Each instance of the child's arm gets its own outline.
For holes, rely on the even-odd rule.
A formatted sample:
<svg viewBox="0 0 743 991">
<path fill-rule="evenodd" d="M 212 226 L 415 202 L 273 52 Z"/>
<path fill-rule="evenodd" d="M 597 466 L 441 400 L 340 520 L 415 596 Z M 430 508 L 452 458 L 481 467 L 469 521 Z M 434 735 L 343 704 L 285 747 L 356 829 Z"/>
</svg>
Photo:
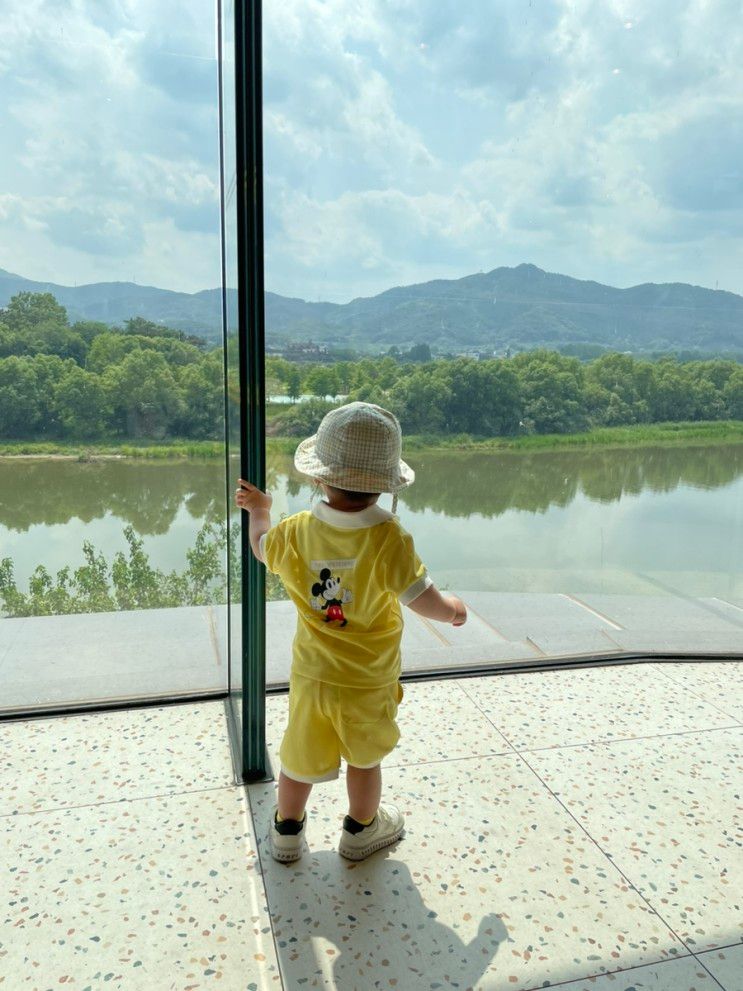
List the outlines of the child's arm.
<svg viewBox="0 0 743 991">
<path fill-rule="evenodd" d="M 271 527 L 270 509 L 272 505 L 272 499 L 271 495 L 260 490 L 255 486 L 242 479 L 238 479 L 239 487 L 236 491 L 235 500 L 237 506 L 245 510 L 250 514 L 249 529 L 249 537 L 252 551 L 256 558 L 263 563 L 265 563 L 260 547 L 260 539 Z"/>
<path fill-rule="evenodd" d="M 456 596 L 452 595 L 443 596 L 434 585 L 430 585 L 424 592 L 407 604 L 411 610 L 427 618 L 449 623 L 455 626 L 462 626 L 467 620 L 467 611 L 464 602 Z"/>
</svg>

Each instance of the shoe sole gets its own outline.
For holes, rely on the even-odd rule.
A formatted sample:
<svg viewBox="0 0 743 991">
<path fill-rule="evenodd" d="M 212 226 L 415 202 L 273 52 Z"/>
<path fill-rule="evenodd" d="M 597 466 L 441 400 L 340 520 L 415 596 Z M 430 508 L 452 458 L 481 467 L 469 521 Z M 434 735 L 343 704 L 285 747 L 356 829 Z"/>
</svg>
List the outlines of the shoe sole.
<svg viewBox="0 0 743 991">
<path fill-rule="evenodd" d="M 404 827 L 400 831 L 392 836 L 381 838 L 360 849 L 346 846 L 342 843 L 339 846 L 338 851 L 340 855 L 349 860 L 358 861 L 365 859 L 373 853 L 397 842 L 404 835 Z"/>
<path fill-rule="evenodd" d="M 300 859 L 302 855 L 302 851 L 297 852 L 279 851 L 272 849 L 271 852 L 273 859 L 282 863 L 289 863 L 294 862 Z"/>
<path fill-rule="evenodd" d="M 272 850 L 272 856 L 275 861 L 282 863 L 290 863 L 295 862 L 301 858 L 301 852 L 295 853 L 276 852 Z"/>
<path fill-rule="evenodd" d="M 273 859 L 282 863 L 290 863 L 298 860 L 301 858 L 303 851 L 303 845 L 297 850 L 287 850 L 274 846 L 273 842 L 269 842 L 270 850 Z"/>
</svg>

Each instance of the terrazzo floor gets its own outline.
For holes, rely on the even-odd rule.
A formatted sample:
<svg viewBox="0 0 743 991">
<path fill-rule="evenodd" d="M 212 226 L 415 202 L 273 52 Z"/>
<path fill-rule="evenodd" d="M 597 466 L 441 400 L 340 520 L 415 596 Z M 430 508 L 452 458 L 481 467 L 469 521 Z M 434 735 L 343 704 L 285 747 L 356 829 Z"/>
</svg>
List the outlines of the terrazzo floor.
<svg viewBox="0 0 743 991">
<path fill-rule="evenodd" d="M 274 801 L 274 784 L 234 785 L 223 703 L 217 702 L 0 723 L 0 990 L 5 991 L 168 991 L 287 989 L 516 991 L 557 986 L 567 991 L 743 991 L 743 839 L 740 820 L 743 723 L 743 664 L 737 662 L 655 663 L 407 684 L 399 714 L 402 742 L 384 766 L 385 796 L 406 814 L 406 834 L 401 842 L 357 865 L 341 859 L 335 849 L 344 808 L 344 778 L 315 788 L 308 809 L 308 848 L 299 863 L 281 866 L 270 859 L 264 839 Z M 287 712 L 286 695 L 267 699 L 268 748 L 274 762 Z"/>
</svg>

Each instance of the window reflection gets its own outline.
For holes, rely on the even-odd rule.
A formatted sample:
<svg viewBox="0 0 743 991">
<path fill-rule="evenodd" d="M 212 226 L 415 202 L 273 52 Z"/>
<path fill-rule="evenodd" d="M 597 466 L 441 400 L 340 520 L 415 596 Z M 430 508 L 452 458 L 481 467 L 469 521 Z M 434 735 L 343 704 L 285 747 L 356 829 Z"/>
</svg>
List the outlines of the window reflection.
<svg viewBox="0 0 743 991">
<path fill-rule="evenodd" d="M 291 19 L 278 4 L 265 5 L 266 238 L 268 429 L 271 479 L 282 512 L 307 508 L 310 492 L 291 467 L 290 451 L 335 404 L 359 398 L 395 410 L 405 433 L 404 456 L 417 470 L 416 484 L 401 494 L 400 509 L 434 578 L 465 597 L 489 595 L 487 611 L 491 628 L 517 603 L 524 620 L 512 657 L 594 652 L 600 640 L 580 637 L 583 618 L 605 616 L 612 650 L 739 650 L 743 607 L 742 532 L 743 352 L 739 330 L 743 312 L 743 283 L 734 260 L 742 247 L 731 188 L 738 166 L 725 66 L 739 63 L 740 29 L 722 29 L 718 11 L 689 6 L 623 15 L 609 4 L 594 4 L 589 15 L 563 6 L 487 2 L 475 6 L 414 3 L 395 10 L 371 6 L 364 15 L 311 8 Z M 446 663 L 471 663 L 475 625 L 461 631 Z M 554 617 L 555 638 L 535 649 L 530 635 L 547 612 Z M 284 649 L 276 619 L 275 652 Z"/>
<path fill-rule="evenodd" d="M 3 704 L 13 708 L 226 689 L 227 532 L 225 498 L 224 387 L 217 46 L 215 8 L 161 2 L 145 9 L 76 4 L 60 21 L 18 3 L 6 4 L 2 123 L 6 152 L 0 165 L 5 193 L 0 285 L 0 639 L 11 647 L 4 659 Z"/>
</svg>

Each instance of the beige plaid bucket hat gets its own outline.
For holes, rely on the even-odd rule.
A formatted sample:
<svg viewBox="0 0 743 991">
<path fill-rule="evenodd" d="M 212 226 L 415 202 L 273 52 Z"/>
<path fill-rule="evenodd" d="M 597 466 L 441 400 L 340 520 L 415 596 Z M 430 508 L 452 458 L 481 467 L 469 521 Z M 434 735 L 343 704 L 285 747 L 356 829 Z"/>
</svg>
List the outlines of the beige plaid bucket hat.
<svg viewBox="0 0 743 991">
<path fill-rule="evenodd" d="M 376 405 L 358 401 L 330 410 L 323 419 L 316 434 L 302 441 L 295 452 L 294 463 L 297 470 L 333 486 L 352 491 L 376 493 L 385 492 L 395 493 L 413 483 L 416 474 L 401 458 L 401 430 L 397 418 L 390 412 Z"/>
</svg>

